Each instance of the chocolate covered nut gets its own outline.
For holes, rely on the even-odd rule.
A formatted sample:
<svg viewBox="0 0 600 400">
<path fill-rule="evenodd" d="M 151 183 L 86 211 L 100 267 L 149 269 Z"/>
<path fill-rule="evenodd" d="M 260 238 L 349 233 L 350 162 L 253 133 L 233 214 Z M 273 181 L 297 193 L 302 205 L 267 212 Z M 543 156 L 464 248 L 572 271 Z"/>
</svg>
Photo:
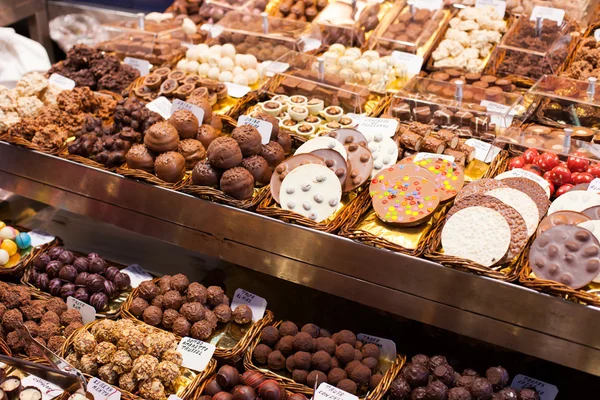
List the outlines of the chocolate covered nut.
<svg viewBox="0 0 600 400">
<path fill-rule="evenodd" d="M 310 152 L 324 160 L 325 164 L 339 179 L 342 186 L 343 186 L 347 178 L 348 166 L 347 162 L 342 155 L 338 152 L 334 150 L 328 149 L 320 149 Z"/>
</svg>

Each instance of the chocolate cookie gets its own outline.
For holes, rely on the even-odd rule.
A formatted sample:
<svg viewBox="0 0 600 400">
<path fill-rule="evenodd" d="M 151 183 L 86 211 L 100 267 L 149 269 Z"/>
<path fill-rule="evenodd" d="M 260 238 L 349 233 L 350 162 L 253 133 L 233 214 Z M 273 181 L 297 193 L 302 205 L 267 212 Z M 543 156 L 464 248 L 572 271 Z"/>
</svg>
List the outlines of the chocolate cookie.
<svg viewBox="0 0 600 400">
<path fill-rule="evenodd" d="M 531 180 L 526 178 L 516 178 L 507 178 L 502 180 L 503 183 L 510 187 L 521 191 L 528 195 L 537 205 L 539 212 L 539 218 L 541 219 L 545 216 L 550 205 L 550 203 L 543 188 L 539 185 Z"/>
</svg>

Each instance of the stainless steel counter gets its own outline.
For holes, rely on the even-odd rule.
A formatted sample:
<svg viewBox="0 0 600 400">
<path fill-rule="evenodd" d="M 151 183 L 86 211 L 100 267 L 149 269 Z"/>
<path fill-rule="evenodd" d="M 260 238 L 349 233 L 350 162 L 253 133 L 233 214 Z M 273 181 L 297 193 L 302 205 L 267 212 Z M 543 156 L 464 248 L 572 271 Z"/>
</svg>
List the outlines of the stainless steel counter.
<svg viewBox="0 0 600 400">
<path fill-rule="evenodd" d="M 47 204 L 102 221 L 267 274 L 432 325 L 596 375 L 600 377 L 600 311 L 593 307 L 582 306 L 518 286 L 450 269 L 429 261 L 367 246 L 339 237 L 288 224 L 252 213 L 213 203 L 50 156 L 33 152 L 0 142 L 0 188 L 28 197 Z"/>
</svg>

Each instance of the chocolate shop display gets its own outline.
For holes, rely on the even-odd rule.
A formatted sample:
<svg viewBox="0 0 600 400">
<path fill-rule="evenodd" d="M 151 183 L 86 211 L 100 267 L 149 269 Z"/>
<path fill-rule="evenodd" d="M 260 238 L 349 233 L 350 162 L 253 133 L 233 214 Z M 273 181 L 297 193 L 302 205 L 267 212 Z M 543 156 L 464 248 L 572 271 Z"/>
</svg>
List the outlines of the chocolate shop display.
<svg viewBox="0 0 600 400">
<path fill-rule="evenodd" d="M 282 18 L 291 20 L 295 20 L 303 22 L 312 22 L 317 15 L 328 5 L 329 0 L 276 0 L 276 1 L 268 3 L 266 10 L 271 15 L 277 18 Z"/>
<path fill-rule="evenodd" d="M 8 225 L 4 222 L 0 220 L 0 275 L 9 274 L 14 275 L 20 273 L 26 266 L 27 262 L 31 260 L 38 252 L 42 250 L 45 246 L 33 247 L 31 237 L 27 232 L 19 232 L 15 227 Z"/>
<path fill-rule="evenodd" d="M 574 52 L 573 60 L 572 61 L 561 75 L 574 79 L 581 80 L 587 80 L 589 77 L 600 78 L 600 43 L 592 36 L 582 39 L 582 40 Z"/>
<path fill-rule="evenodd" d="M 445 69 L 441 69 L 438 71 L 431 73 L 426 77 L 433 80 L 444 81 L 453 83 L 460 79 L 465 85 L 465 87 L 469 88 L 469 86 L 485 89 L 492 89 L 491 91 L 497 91 L 496 87 L 507 93 L 521 94 L 523 90 L 518 88 L 510 79 L 498 77 L 493 75 L 487 75 L 477 72 L 471 72 L 471 73 L 452 68 Z"/>
<path fill-rule="evenodd" d="M 104 35 L 111 37 L 112 39 L 126 31 L 130 32 L 132 31 L 154 33 L 162 39 L 167 35 L 171 38 L 180 40 L 187 43 L 199 43 L 206 39 L 205 32 L 199 30 L 195 23 L 185 15 L 176 15 L 168 13 L 151 12 L 143 16 L 143 26 L 139 25 L 142 23 L 138 14 L 138 16 L 113 22 L 107 22 L 102 25 Z"/>
</svg>

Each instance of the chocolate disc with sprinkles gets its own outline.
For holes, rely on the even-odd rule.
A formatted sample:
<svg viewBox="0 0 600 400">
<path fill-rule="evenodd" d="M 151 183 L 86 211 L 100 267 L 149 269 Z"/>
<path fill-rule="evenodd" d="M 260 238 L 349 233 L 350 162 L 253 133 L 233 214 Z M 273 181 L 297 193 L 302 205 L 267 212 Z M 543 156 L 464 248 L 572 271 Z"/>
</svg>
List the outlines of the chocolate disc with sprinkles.
<svg viewBox="0 0 600 400">
<path fill-rule="evenodd" d="M 381 171 L 371 179 L 370 190 L 373 207 L 378 217 L 384 222 L 406 226 L 418 225 L 426 221 L 435 211 L 440 202 L 437 185 L 434 181 L 434 176 L 426 170 L 413 164 L 396 164 Z"/>
<path fill-rule="evenodd" d="M 405 164 L 412 163 L 430 172 L 434 177 L 434 181 L 439 189 L 440 202 L 443 202 L 454 198 L 464 185 L 464 171 L 461 166 L 452 161 L 438 157 L 426 158 L 420 158 L 418 153 L 417 155 L 405 158 L 399 164 Z"/>
</svg>

